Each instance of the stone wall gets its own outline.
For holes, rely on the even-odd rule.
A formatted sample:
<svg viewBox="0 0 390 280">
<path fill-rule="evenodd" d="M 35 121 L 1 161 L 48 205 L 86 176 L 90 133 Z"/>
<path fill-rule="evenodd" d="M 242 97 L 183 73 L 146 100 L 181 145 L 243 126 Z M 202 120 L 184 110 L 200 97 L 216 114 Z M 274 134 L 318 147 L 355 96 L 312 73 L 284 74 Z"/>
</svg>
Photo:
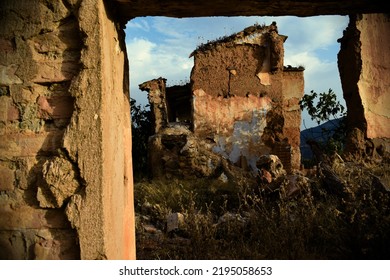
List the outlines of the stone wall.
<svg viewBox="0 0 390 280">
<path fill-rule="evenodd" d="M 132 181 L 130 117 L 128 94 L 127 61 L 122 30 L 118 29 L 103 1 L 92 0 L 78 1 L 11 1 L 2 1 L 0 8 L 0 104 L 0 172 L 2 181 L 0 187 L 0 257 L 4 259 L 124 259 L 135 257 Z"/>
<path fill-rule="evenodd" d="M 71 7 L 67 7 L 60 2 L 50 4 L 43 1 L 2 1 L 0 21 L 0 47 L 1 51 L 0 64 L 1 111 L 0 156 L 1 183 L 0 190 L 0 246 L 1 258 L 18 259 L 80 259 L 80 249 L 77 243 L 77 233 L 71 226 L 64 211 L 65 203 L 71 195 L 81 190 L 83 183 L 78 181 L 81 171 L 63 148 L 62 140 L 73 113 L 75 100 L 69 90 L 73 78 L 78 75 L 81 66 L 79 62 L 83 45 L 77 19 Z"/>
</svg>

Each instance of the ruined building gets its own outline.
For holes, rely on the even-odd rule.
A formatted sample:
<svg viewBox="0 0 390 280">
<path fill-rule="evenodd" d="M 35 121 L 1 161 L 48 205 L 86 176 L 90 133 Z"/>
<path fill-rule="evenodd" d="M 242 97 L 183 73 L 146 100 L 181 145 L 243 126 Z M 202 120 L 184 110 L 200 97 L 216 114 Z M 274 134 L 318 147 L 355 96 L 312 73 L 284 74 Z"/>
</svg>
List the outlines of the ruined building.
<svg viewBox="0 0 390 280">
<path fill-rule="evenodd" d="M 254 25 L 228 37 L 199 46 L 191 55 L 194 59 L 190 85 L 165 88 L 165 79 L 161 78 L 143 83 L 140 88 L 147 91 L 154 118 L 155 134 L 150 140 L 151 169 L 154 176 L 160 176 L 164 174 L 182 176 L 217 176 L 220 171 L 221 159 L 226 159 L 232 164 L 248 170 L 257 171 L 256 163 L 260 156 L 266 154 L 274 154 L 278 156 L 287 170 L 298 169 L 300 165 L 300 132 L 301 114 L 298 102 L 304 93 L 303 67 L 283 67 L 284 50 L 283 43 L 288 37 L 278 34 L 276 22 L 268 26 Z"/>
<path fill-rule="evenodd" d="M 342 39 L 339 65 L 350 125 L 360 129 L 362 140 L 390 140 L 389 81 L 390 23 L 386 1 L 379 0 L 311 1 L 283 0 L 274 2 L 246 0 L 234 1 L 140 0 L 1 0 L 0 5 L 0 259 L 135 259 L 135 225 L 134 218 L 129 89 L 129 68 L 125 44 L 124 24 L 136 16 L 167 16 L 171 17 L 277 15 L 311 16 L 320 15 L 350 15 L 350 24 Z M 183 129 L 203 138 L 205 147 L 217 147 L 237 162 L 233 147 L 227 138 L 233 132 L 220 129 L 226 127 L 242 134 L 251 126 L 250 119 L 256 121 L 266 110 L 250 113 L 249 100 L 256 100 L 258 107 L 268 109 L 261 142 L 248 138 L 244 139 L 263 144 L 253 149 L 267 149 L 290 146 L 292 152 L 295 144 L 288 129 L 297 127 L 289 121 L 290 110 L 277 109 L 276 104 L 284 106 L 291 101 L 291 113 L 295 105 L 294 96 L 289 96 L 283 75 L 300 80 L 301 71 L 285 71 L 277 65 L 270 64 L 271 75 L 261 71 L 263 65 L 251 65 L 258 77 L 244 77 L 239 64 L 221 68 L 221 84 L 219 92 L 212 92 L 202 81 L 202 67 L 193 71 L 197 81 L 192 88 L 200 102 L 193 105 L 215 106 L 215 100 L 248 108 L 247 113 L 239 115 L 235 126 L 223 122 L 219 128 L 213 121 L 215 117 L 201 110 L 192 115 L 192 127 Z M 178 110 L 168 113 L 169 119 L 187 120 L 184 112 Z M 253 79 L 250 90 L 241 91 L 240 78 Z M 199 63 L 214 50 L 200 50 L 194 54 Z M 269 112 L 284 119 L 283 127 Z M 198 118 L 204 114 L 207 118 L 208 126 L 203 126 L 204 120 Z M 275 135 L 267 133 L 267 127 L 273 127 Z M 229 113 L 218 107 L 218 114 Z M 191 143 L 187 141 L 187 151 L 191 152 Z M 291 153 L 291 163 L 296 162 L 295 155 Z M 276 87 L 283 91 L 267 91 Z M 271 86 L 264 85 L 268 77 Z M 160 90 L 158 84 L 150 90 Z M 301 94 L 301 89 L 290 92 Z M 208 139 L 211 134 L 219 136 Z M 182 132 L 177 141 L 182 141 Z M 206 156 L 195 160 L 206 160 Z M 249 48 L 244 44 L 239 48 Z M 382 153 L 387 149 L 377 149 Z M 269 145 L 274 142 L 280 145 Z"/>
</svg>

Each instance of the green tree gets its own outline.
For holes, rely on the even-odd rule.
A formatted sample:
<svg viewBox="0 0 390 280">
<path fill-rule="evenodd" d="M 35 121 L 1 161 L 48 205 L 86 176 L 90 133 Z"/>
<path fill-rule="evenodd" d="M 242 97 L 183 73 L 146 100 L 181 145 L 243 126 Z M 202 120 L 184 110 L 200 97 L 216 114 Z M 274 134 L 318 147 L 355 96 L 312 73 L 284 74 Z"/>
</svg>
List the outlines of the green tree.
<svg viewBox="0 0 390 280">
<path fill-rule="evenodd" d="M 318 125 L 325 122 L 329 122 L 332 124 L 331 128 L 323 128 L 320 139 L 325 139 L 325 142 L 321 141 L 318 141 L 326 153 L 330 154 L 336 152 L 341 152 L 343 148 L 346 135 L 346 123 L 345 118 L 346 114 L 345 107 L 337 100 L 337 96 L 331 88 L 327 92 L 317 93 L 311 89 L 310 94 L 305 94 L 299 104 L 301 109 L 302 110 L 306 109 L 312 120 L 316 121 Z M 318 140 L 316 139 L 305 139 L 308 140 Z"/>
<path fill-rule="evenodd" d="M 151 112 L 149 108 L 149 104 L 145 106 L 141 107 L 141 105 L 137 104 L 135 99 L 131 98 L 130 102 L 131 106 L 132 130 L 132 149 L 133 169 L 135 178 L 141 178 L 149 175 L 148 168 L 148 140 L 152 133 L 152 129 Z"/>
<path fill-rule="evenodd" d="M 305 94 L 300 102 L 300 106 L 302 110 L 306 108 L 312 120 L 316 121 L 319 125 L 322 122 L 327 121 L 345 116 L 345 109 L 343 105 L 338 101 L 336 95 L 331 88 L 327 93 L 325 92 L 318 94 L 312 90 L 311 90 L 310 94 Z M 317 103 L 314 102 L 319 95 L 319 99 Z"/>
</svg>

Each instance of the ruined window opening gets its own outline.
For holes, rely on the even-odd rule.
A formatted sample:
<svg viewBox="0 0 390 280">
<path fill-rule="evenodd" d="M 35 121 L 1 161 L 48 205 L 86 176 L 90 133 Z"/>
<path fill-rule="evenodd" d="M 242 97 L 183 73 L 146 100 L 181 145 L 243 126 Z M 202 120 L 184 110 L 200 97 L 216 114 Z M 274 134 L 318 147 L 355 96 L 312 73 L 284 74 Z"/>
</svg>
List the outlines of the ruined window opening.
<svg viewBox="0 0 390 280">
<path fill-rule="evenodd" d="M 191 126 L 193 118 L 192 119 L 191 97 L 192 99 L 191 87 L 189 83 L 183 85 L 177 85 L 166 88 L 167 105 L 168 117 L 168 123 L 179 123 Z"/>
</svg>

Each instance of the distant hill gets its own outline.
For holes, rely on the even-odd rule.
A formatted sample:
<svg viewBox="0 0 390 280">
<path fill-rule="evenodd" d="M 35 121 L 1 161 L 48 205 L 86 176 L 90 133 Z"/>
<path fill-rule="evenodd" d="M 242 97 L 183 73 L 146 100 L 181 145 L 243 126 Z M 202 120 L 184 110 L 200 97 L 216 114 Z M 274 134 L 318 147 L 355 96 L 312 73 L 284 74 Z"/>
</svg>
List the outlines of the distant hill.
<svg viewBox="0 0 390 280">
<path fill-rule="evenodd" d="M 313 155 L 312 154 L 310 147 L 306 142 L 308 140 L 314 140 L 318 142 L 319 143 L 323 143 L 327 141 L 334 133 L 335 129 L 339 126 L 340 122 L 343 118 L 339 118 L 337 119 L 331 120 L 324 123 L 318 126 L 303 130 L 300 135 L 301 145 L 300 144 L 301 153 L 301 157 L 305 159 L 311 159 Z"/>
</svg>

